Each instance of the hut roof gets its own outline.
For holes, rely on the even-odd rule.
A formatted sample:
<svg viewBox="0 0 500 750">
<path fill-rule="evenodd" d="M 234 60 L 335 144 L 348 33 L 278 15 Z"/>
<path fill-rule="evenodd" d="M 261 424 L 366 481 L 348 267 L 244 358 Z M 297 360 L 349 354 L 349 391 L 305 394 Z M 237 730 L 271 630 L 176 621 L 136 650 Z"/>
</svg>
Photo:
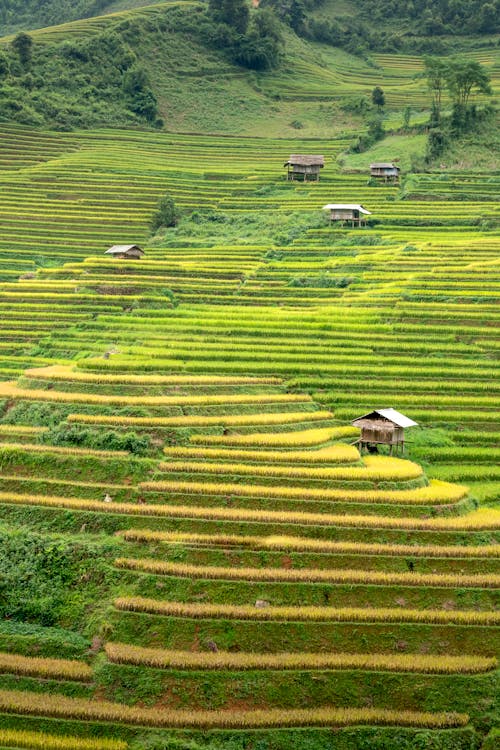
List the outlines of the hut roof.
<svg viewBox="0 0 500 750">
<path fill-rule="evenodd" d="M 284 166 L 291 166 L 295 165 L 300 166 L 318 166 L 323 169 L 324 165 L 324 155 L 304 155 L 292 154 L 287 162 L 285 162 Z"/>
<path fill-rule="evenodd" d="M 105 253 L 106 254 L 114 255 L 117 254 L 123 254 L 131 250 L 137 250 L 144 254 L 144 251 L 138 245 L 132 244 L 130 245 L 115 245 L 109 248 Z"/>
<path fill-rule="evenodd" d="M 383 168 L 392 169 L 396 169 L 400 170 L 398 166 L 391 162 L 375 162 L 370 165 L 370 168 L 378 168 L 385 169 Z"/>
<path fill-rule="evenodd" d="M 359 204 L 326 204 L 323 208 L 323 210 L 356 210 L 366 215 L 371 215 L 371 212 L 367 210 Z"/>
<path fill-rule="evenodd" d="M 381 409 L 375 410 L 358 418 L 351 423 L 355 425 L 362 420 L 369 419 L 373 420 L 377 418 L 377 416 L 386 419 L 400 427 L 404 428 L 413 426 L 417 426 L 417 423 L 399 412 L 392 408 Z"/>
</svg>

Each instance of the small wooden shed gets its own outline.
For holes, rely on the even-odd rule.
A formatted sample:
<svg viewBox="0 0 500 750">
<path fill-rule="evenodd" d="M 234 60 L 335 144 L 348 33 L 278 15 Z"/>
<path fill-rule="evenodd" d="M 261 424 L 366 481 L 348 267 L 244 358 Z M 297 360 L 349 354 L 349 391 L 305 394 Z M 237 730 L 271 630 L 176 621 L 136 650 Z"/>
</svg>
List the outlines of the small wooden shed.
<svg viewBox="0 0 500 750">
<path fill-rule="evenodd" d="M 320 175 L 320 171 L 324 166 L 325 161 L 323 155 L 302 155 L 292 154 L 287 162 L 283 165 L 288 168 L 287 175 L 287 180 L 294 180 L 299 178 L 305 181 L 311 180 L 314 181 L 319 181 Z"/>
<path fill-rule="evenodd" d="M 352 425 L 361 429 L 361 435 L 359 441 L 361 451 L 364 448 L 368 450 L 378 444 L 389 445 L 391 456 L 395 447 L 397 453 L 399 446 L 404 452 L 404 429 L 418 425 L 414 421 L 392 408 L 386 408 L 373 411 L 358 418 L 352 422 Z"/>
<path fill-rule="evenodd" d="M 400 168 L 392 162 L 388 163 L 382 162 L 377 162 L 370 165 L 370 173 L 372 178 L 385 180 L 385 182 L 398 182 L 400 172 Z"/>
<path fill-rule="evenodd" d="M 137 245 L 116 245 L 109 248 L 104 254 L 109 255 L 115 258 L 124 259 L 140 259 L 144 255 L 144 251 Z"/>
<path fill-rule="evenodd" d="M 351 222 L 351 226 L 361 226 L 366 224 L 366 217 L 372 213 L 359 204 L 327 204 L 322 209 L 330 212 L 329 221 L 344 221 Z"/>
</svg>

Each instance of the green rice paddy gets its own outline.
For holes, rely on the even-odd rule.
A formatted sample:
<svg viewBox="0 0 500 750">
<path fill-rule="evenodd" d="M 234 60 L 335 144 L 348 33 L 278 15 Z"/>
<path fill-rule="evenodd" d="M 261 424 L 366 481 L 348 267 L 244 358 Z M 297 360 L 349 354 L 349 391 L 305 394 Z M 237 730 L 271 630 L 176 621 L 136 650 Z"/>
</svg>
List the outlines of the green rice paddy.
<svg viewBox="0 0 500 750">
<path fill-rule="evenodd" d="M 332 750 L 380 749 L 493 750 L 496 740 L 499 538 L 498 408 L 499 176 L 495 170 L 442 168 L 405 177 L 400 186 L 372 187 L 366 178 L 370 156 L 344 157 L 353 133 L 322 139 L 232 136 L 108 130 L 55 133 L 2 124 L 0 146 L 0 469 L 0 538 L 17 566 L 44 552 L 37 585 L 9 570 L 0 633 L 0 747 L 63 750 L 189 749 Z M 418 57 L 378 55 L 376 78 L 366 78 L 364 61 L 342 74 L 313 61 L 281 76 L 282 98 L 321 97 L 332 86 L 340 98 L 357 76 L 369 88 L 383 75 L 392 107 L 402 106 L 407 91 L 417 105 L 423 96 Z M 416 421 L 402 458 L 360 455 L 350 420 L 380 407 L 395 407 Z M 283 165 L 291 153 L 324 153 L 326 164 L 319 183 L 286 183 Z M 373 213 L 363 230 L 328 225 L 321 206 L 331 202 L 361 203 Z M 149 222 L 161 195 L 172 196 L 182 216 L 177 226 L 150 238 Z M 109 259 L 103 252 L 115 243 L 141 243 L 146 254 L 139 262 Z M 99 19 L 38 31 L 39 42 L 92 29 Z M 409 150 L 404 137 L 391 137 L 389 158 Z M 11 591 L 27 591 L 19 602 Z"/>
</svg>

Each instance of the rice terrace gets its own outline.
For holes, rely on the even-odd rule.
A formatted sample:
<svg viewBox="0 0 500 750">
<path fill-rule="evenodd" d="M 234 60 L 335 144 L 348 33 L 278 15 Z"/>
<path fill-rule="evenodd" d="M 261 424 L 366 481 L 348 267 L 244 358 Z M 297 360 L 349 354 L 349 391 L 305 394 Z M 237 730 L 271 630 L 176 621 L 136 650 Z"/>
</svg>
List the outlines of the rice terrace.
<svg viewBox="0 0 500 750">
<path fill-rule="evenodd" d="M 498 308 L 500 287 L 499 192 L 500 3 L 496 0 L 252 0 L 49 0 L 3 0 L 0 17 L 0 750 L 500 750 L 500 521 Z"/>
</svg>

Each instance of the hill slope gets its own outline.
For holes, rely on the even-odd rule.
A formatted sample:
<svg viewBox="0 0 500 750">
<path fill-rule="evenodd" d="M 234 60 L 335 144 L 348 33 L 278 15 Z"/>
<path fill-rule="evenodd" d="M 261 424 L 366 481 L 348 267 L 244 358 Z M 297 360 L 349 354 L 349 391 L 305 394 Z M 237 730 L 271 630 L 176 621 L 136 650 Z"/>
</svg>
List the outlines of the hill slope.
<svg viewBox="0 0 500 750">
<path fill-rule="evenodd" d="M 499 537 L 496 388 L 491 382 L 498 300 L 497 237 L 488 228 L 497 215 L 497 178 L 480 172 L 414 175 L 410 198 L 399 200 L 398 188 L 367 186 L 365 173 L 342 174 L 334 162 L 343 140 L 315 141 L 328 160 L 320 184 L 285 183 L 281 166 L 290 150 L 304 151 L 307 141 L 107 131 L 55 135 L 17 128 L 3 132 L 3 224 L 10 229 L 1 255 L 2 416 L 0 503 L 3 563 L 9 582 L 2 600 L 0 703 L 2 731 L 37 733 L 0 735 L 7 747 L 56 747 L 61 734 L 65 748 L 111 750 L 158 748 L 243 748 L 253 741 L 270 750 L 299 749 L 418 748 L 422 734 L 439 750 L 478 748 L 495 722 Z M 359 457 L 349 420 L 375 406 L 392 404 L 422 423 L 409 436 L 410 461 L 384 455 Z M 364 202 L 379 224 L 363 230 L 327 227 L 319 209 L 333 195 Z M 148 241 L 146 228 L 157 198 L 168 191 L 184 213 L 179 225 Z M 106 243 L 142 239 L 147 250 L 143 261 L 124 264 L 101 256 Z"/>
</svg>

